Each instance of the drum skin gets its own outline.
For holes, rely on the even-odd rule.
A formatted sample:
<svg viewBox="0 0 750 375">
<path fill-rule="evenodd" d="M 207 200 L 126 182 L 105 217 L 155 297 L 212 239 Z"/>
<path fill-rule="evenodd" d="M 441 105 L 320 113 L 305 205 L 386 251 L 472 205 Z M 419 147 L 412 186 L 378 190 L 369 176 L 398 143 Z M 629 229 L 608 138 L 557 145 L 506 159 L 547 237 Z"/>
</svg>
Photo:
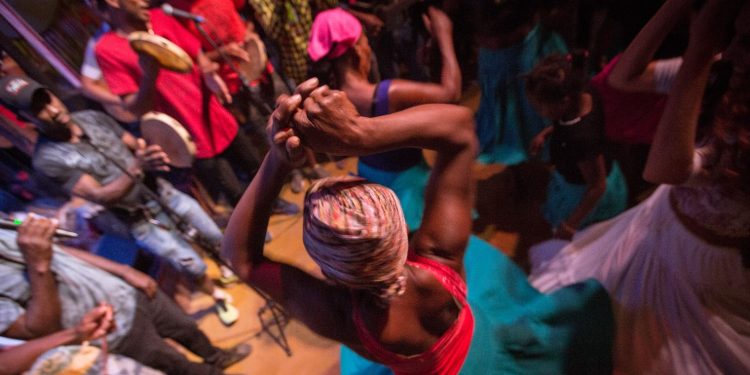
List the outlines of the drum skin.
<svg viewBox="0 0 750 375">
<path fill-rule="evenodd" d="M 189 134 L 185 128 L 176 120 L 166 114 L 152 111 L 147 113 L 142 116 L 140 125 L 142 136 L 148 144 L 159 144 L 170 159 L 170 165 L 180 168 L 186 168 L 191 167 L 195 156 L 196 147 Z"/>
<path fill-rule="evenodd" d="M 181 48 L 167 39 L 157 35 L 141 31 L 129 33 L 128 38 L 131 47 L 138 53 L 144 53 L 151 56 L 156 59 L 162 68 L 182 73 L 190 72 L 193 68 L 193 62 L 189 55 Z"/>
<path fill-rule="evenodd" d="M 263 73 L 266 69 L 267 60 L 267 56 L 264 44 L 259 38 L 254 36 L 250 38 L 245 42 L 244 47 L 250 58 L 248 62 L 240 62 L 238 65 L 239 72 L 245 81 L 250 82 L 257 80 Z"/>
</svg>

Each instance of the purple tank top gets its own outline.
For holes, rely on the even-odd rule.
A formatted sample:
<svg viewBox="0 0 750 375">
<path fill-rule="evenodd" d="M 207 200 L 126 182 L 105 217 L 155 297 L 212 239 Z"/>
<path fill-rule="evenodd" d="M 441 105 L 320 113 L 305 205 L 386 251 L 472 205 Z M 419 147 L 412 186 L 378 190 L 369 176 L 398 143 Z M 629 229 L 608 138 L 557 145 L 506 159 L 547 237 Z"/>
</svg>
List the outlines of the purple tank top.
<svg viewBox="0 0 750 375">
<path fill-rule="evenodd" d="M 373 168 L 389 171 L 402 171 L 410 168 L 420 163 L 422 159 L 422 150 L 415 148 L 406 148 L 360 157 L 359 160 L 363 163 Z M 389 113 L 389 103 L 388 92 L 392 80 L 386 80 L 380 82 L 376 88 L 372 104 L 371 115 L 374 117 L 385 115 Z"/>
</svg>

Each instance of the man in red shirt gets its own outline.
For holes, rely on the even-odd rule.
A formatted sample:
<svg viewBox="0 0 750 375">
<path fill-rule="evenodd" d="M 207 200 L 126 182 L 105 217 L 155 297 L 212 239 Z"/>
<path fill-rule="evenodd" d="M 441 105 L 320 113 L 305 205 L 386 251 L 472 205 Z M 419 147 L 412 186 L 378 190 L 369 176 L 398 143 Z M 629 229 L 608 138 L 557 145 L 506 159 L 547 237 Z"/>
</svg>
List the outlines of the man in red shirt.
<svg viewBox="0 0 750 375">
<path fill-rule="evenodd" d="M 240 167 L 251 177 L 255 175 L 260 159 L 255 148 L 239 128 L 235 119 L 221 104 L 219 99 L 229 103 L 231 99 L 225 83 L 218 75 L 215 63 L 211 62 L 201 50 L 200 42 L 176 20 L 158 9 L 148 10 L 148 0 L 99 0 L 99 4 L 109 12 L 113 30 L 103 35 L 95 48 L 96 57 L 110 90 L 123 98 L 124 106 L 137 116 L 153 110 L 165 113 L 176 119 L 188 130 L 196 145 L 197 149 L 194 167 L 198 177 L 213 196 L 223 193 L 233 206 L 239 199 L 244 190 L 233 170 L 232 165 Z M 171 41 L 180 47 L 198 64 L 189 73 L 179 73 L 161 69 L 152 57 L 137 54 L 129 45 L 127 35 L 136 31 L 150 31 Z M 279 204 L 283 211 L 291 213 L 290 204 Z M 207 88 L 217 96 L 212 95 Z"/>
</svg>

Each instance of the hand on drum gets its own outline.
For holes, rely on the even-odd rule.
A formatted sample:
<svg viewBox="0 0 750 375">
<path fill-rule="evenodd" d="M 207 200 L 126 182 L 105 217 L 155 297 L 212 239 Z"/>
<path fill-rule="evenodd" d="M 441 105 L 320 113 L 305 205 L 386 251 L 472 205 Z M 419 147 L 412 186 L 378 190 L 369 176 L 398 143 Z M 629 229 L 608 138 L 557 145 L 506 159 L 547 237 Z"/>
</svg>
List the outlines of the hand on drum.
<svg viewBox="0 0 750 375">
<path fill-rule="evenodd" d="M 140 67 L 143 72 L 144 76 L 151 77 L 157 77 L 158 73 L 161 68 L 160 64 L 156 58 L 148 54 L 144 53 L 139 53 L 138 55 L 139 59 L 139 63 Z"/>
<path fill-rule="evenodd" d="M 217 97 L 223 104 L 232 104 L 232 98 L 227 87 L 225 83 L 218 73 L 218 64 L 214 63 L 210 63 L 210 69 L 203 69 L 203 79 L 207 86 Z"/>
<path fill-rule="evenodd" d="M 231 42 L 220 47 L 221 52 L 226 55 L 233 58 L 246 62 L 250 62 L 250 55 L 240 44 L 235 42 Z"/>
<path fill-rule="evenodd" d="M 169 166 L 170 160 L 167 154 L 162 149 L 160 145 L 153 144 L 147 146 L 145 140 L 140 137 L 137 141 L 137 147 L 135 151 L 135 156 L 138 164 L 143 170 L 160 171 L 169 171 Z"/>
</svg>

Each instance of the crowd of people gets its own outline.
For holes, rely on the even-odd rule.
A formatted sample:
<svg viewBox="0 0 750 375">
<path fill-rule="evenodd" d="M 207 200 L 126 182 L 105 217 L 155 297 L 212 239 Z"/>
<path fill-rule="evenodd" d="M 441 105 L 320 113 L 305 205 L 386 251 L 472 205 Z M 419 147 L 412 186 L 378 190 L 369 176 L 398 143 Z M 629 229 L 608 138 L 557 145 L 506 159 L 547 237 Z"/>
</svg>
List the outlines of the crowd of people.
<svg viewBox="0 0 750 375">
<path fill-rule="evenodd" d="M 249 343 L 219 349 L 145 269 L 96 255 L 91 249 L 68 246 L 59 236 L 59 220 L 28 212 L 35 198 L 84 201 L 89 231 L 126 240 L 178 271 L 182 281 L 212 297 L 219 320 L 229 328 L 248 313 L 235 307 L 230 293 L 207 276 L 207 255 L 223 259 L 220 280 L 247 282 L 321 337 L 341 343 L 341 374 L 494 374 L 498 373 L 735 374 L 750 372 L 750 44 L 750 3 L 743 0 L 665 0 L 640 31 L 606 62 L 579 47 L 593 46 L 594 36 L 569 38 L 544 21 L 554 4 L 542 1 L 430 1 L 96 0 L 88 3 L 102 25 L 85 47 L 79 92 L 88 102 L 68 103 L 32 71 L 23 71 L 4 53 L 0 82 L 1 216 L 13 219 L 0 230 L 0 335 L 26 342 L 0 350 L 0 374 L 47 373 L 76 369 L 87 374 L 218 374 L 252 354 Z M 530 273 L 474 233 L 477 167 L 498 164 L 538 163 L 549 172 L 546 200 L 540 207 L 550 233 L 529 250 Z M 320 271 L 318 275 L 271 259 L 263 251 L 274 238 L 268 230 L 271 215 L 302 215 L 302 238 L 297 238 Z M 195 148 L 186 165 L 167 143 L 147 143 L 142 121 L 156 113 L 171 119 Z M 129 37 L 139 32 L 160 37 L 173 44 L 187 68 L 171 69 L 156 52 L 131 48 Z M 674 56 L 661 56 L 668 35 L 688 24 L 686 46 Z M 356 172 L 331 177 L 321 162 L 357 157 Z M 477 111 L 457 104 L 472 83 L 479 88 Z M 309 177 L 302 207 L 279 197 L 286 184 L 298 194 Z M 192 362 L 164 340 L 170 339 L 202 359 Z M 218 204 L 229 207 L 232 213 L 221 221 Z M 476 75 L 467 74 L 468 61 L 476 61 Z"/>
</svg>

